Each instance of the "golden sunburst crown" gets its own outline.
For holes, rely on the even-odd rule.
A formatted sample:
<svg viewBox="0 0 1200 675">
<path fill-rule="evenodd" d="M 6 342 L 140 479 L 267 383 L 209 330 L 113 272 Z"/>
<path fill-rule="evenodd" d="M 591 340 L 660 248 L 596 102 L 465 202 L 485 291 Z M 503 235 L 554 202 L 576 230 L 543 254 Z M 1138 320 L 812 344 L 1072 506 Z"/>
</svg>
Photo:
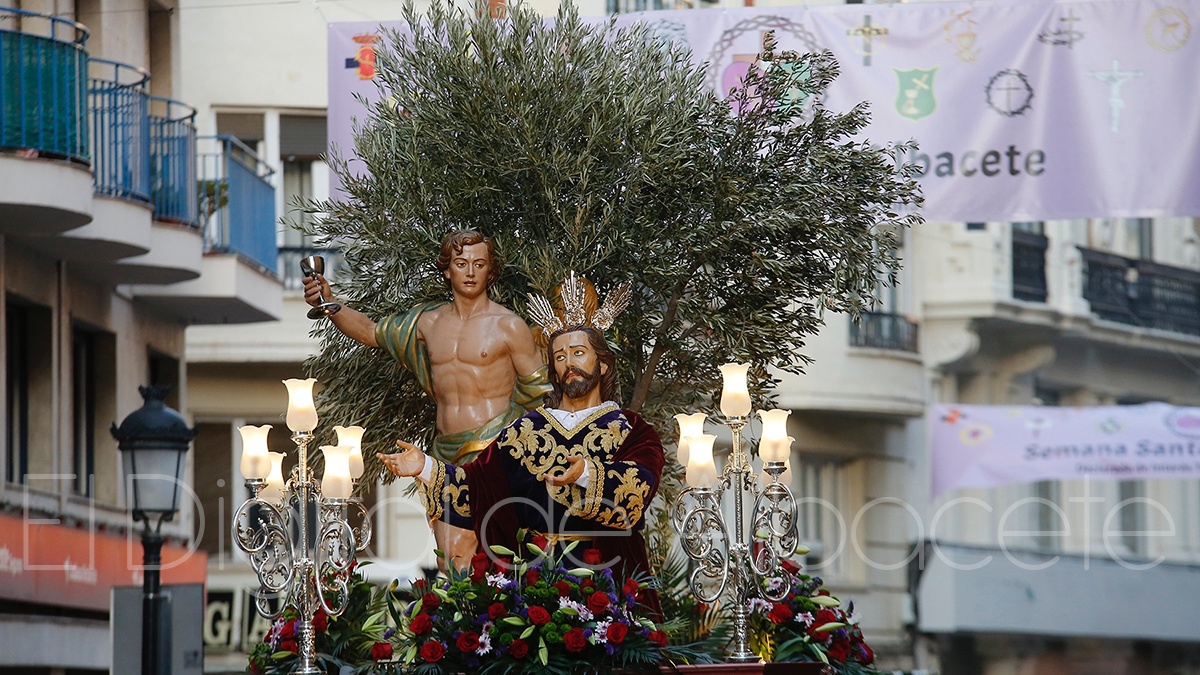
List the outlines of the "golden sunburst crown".
<svg viewBox="0 0 1200 675">
<path fill-rule="evenodd" d="M 530 317 L 549 335 L 566 328 L 586 325 L 604 331 L 611 327 L 617 317 L 628 305 L 631 299 L 631 284 L 627 281 L 611 291 L 602 304 L 597 302 L 594 289 L 588 280 L 577 276 L 572 270 L 560 286 L 558 295 L 563 309 L 557 310 L 548 298 L 528 293 Z"/>
</svg>

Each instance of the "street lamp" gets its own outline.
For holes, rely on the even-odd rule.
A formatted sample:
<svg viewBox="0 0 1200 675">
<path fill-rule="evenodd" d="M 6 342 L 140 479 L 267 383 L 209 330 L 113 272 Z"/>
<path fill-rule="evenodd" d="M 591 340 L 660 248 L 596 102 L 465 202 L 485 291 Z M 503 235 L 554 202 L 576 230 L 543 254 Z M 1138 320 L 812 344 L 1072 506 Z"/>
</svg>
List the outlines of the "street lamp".
<svg viewBox="0 0 1200 675">
<path fill-rule="evenodd" d="M 144 400 L 143 406 L 130 414 L 118 426 L 114 423 L 110 430 L 118 444 L 129 491 L 133 519 L 143 521 L 142 541 L 144 550 L 143 569 L 142 650 L 141 675 L 160 675 L 165 671 L 161 662 L 160 635 L 161 584 L 160 579 L 162 537 L 161 530 L 162 523 L 173 519 L 179 505 L 186 453 L 197 432 L 196 428 L 190 428 L 179 413 L 165 404 L 169 386 L 145 386 L 138 389 Z"/>
</svg>

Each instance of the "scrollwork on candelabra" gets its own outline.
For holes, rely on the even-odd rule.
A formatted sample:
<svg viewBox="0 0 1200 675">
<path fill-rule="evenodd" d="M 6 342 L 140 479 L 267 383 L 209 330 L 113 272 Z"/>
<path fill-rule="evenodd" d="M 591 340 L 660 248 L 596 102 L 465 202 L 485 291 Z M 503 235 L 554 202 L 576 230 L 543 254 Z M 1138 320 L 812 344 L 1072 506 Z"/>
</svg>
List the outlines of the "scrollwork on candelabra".
<svg viewBox="0 0 1200 675">
<path fill-rule="evenodd" d="M 787 469 L 785 461 L 792 439 L 786 436 L 786 411 L 761 412 L 764 424 L 759 449 L 769 481 L 760 489 L 759 478 L 753 470 L 741 439 L 750 409 L 745 366 L 724 365 L 725 383 L 721 401 L 724 423 L 732 432 L 732 453 L 719 476 L 716 472 L 711 450 L 716 436 L 703 434 L 704 415 L 677 415 L 680 425 L 680 461 L 687 466 L 688 488 L 682 491 L 670 513 L 684 553 L 697 564 L 688 581 L 698 600 L 712 604 L 728 591 L 732 595 L 734 639 L 727 659 L 732 662 L 752 662 L 760 659 L 749 647 L 749 602 L 756 596 L 777 602 L 786 594 L 788 585 L 768 583 L 784 574 L 780 561 L 794 553 L 799 540 L 796 502 L 789 488 L 779 479 Z M 733 495 L 733 527 L 726 520 L 722 505 L 724 495 Z M 754 496 L 747 532 L 744 509 L 746 494 Z"/>
<path fill-rule="evenodd" d="M 283 455 L 266 451 L 266 437 L 270 427 L 242 427 L 243 449 L 241 469 L 251 496 L 236 511 L 233 529 L 235 543 L 247 556 L 261 586 L 256 594 L 256 609 L 262 616 L 274 619 L 290 606 L 299 616 L 297 635 L 300 663 L 297 673 L 312 675 L 324 672 L 316 665 L 313 618 L 319 609 L 331 616 L 341 616 L 349 602 L 349 583 L 356 554 L 366 548 L 372 538 L 367 511 L 360 500 L 352 498 L 353 466 L 361 476 L 361 450 L 355 445 L 324 446 L 325 472 L 321 483 L 312 477 L 307 454 L 317 420 L 311 394 L 312 380 L 286 380 L 290 391 L 288 422 L 299 460 L 285 484 L 278 470 Z M 350 457 L 357 452 L 359 458 L 356 464 Z M 361 428 L 357 428 L 356 443 L 361 437 Z M 316 521 L 310 523 L 310 506 Z M 351 519 L 362 523 L 353 527 Z"/>
</svg>

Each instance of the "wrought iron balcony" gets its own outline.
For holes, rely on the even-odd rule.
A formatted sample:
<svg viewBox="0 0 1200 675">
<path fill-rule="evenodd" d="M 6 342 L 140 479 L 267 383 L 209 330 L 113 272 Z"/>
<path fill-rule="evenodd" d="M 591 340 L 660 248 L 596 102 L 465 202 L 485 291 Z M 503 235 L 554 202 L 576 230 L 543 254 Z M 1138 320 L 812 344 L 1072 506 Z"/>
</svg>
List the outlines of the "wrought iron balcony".
<svg viewBox="0 0 1200 675">
<path fill-rule="evenodd" d="M 250 149 L 232 136 L 199 137 L 199 212 L 204 234 L 206 252 L 227 252 L 239 254 L 273 273 L 277 262 L 274 188 L 269 181 L 273 171 Z"/>
<path fill-rule="evenodd" d="M 88 138 L 87 103 L 87 56 L 85 49 L 88 32 L 81 24 L 66 19 L 0 6 L 0 148 L 89 164 L 91 160 Z"/>
<path fill-rule="evenodd" d="M 1012 232 L 1012 291 L 1014 299 L 1035 302 L 1046 302 L 1048 296 L 1046 276 L 1046 251 L 1048 247 L 1048 239 L 1043 235 L 1015 229 Z"/>
<path fill-rule="evenodd" d="M 1200 336 L 1200 272 L 1167 266 L 1149 261 L 1132 259 L 1108 253 L 1080 247 L 1084 263 L 1083 272 L 1083 296 L 1089 302 L 1093 313 L 1104 319 L 1125 324 Z"/>
<path fill-rule="evenodd" d="M 88 105 L 94 152 L 93 169 L 96 193 L 137 202 L 150 202 L 150 164 L 149 159 L 150 129 L 148 115 L 148 91 L 149 73 L 143 69 L 119 62 L 98 58 L 90 58 L 88 64 Z"/>
<path fill-rule="evenodd" d="M 914 353 L 918 351 L 918 325 L 906 318 L 892 313 L 863 311 L 859 322 L 850 324 L 850 346 L 902 351 Z"/>
<path fill-rule="evenodd" d="M 149 144 L 150 194 L 154 209 L 154 220 L 196 227 L 199 221 L 198 210 L 199 196 L 196 177 L 197 143 L 194 121 L 196 113 L 194 108 L 178 101 L 151 95 L 149 100 Z"/>
</svg>

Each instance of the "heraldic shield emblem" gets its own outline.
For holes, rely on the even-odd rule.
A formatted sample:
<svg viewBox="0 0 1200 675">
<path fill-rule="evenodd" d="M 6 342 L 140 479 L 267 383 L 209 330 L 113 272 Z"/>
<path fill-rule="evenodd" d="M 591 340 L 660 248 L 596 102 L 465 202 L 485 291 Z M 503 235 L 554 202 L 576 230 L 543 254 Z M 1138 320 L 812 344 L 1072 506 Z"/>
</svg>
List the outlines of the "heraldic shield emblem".
<svg viewBox="0 0 1200 675">
<path fill-rule="evenodd" d="M 934 79 L 938 68 L 928 69 L 894 70 L 898 79 L 898 92 L 895 103 L 896 110 L 902 116 L 916 121 L 932 114 L 936 109 L 937 104 L 934 92 Z"/>
</svg>

